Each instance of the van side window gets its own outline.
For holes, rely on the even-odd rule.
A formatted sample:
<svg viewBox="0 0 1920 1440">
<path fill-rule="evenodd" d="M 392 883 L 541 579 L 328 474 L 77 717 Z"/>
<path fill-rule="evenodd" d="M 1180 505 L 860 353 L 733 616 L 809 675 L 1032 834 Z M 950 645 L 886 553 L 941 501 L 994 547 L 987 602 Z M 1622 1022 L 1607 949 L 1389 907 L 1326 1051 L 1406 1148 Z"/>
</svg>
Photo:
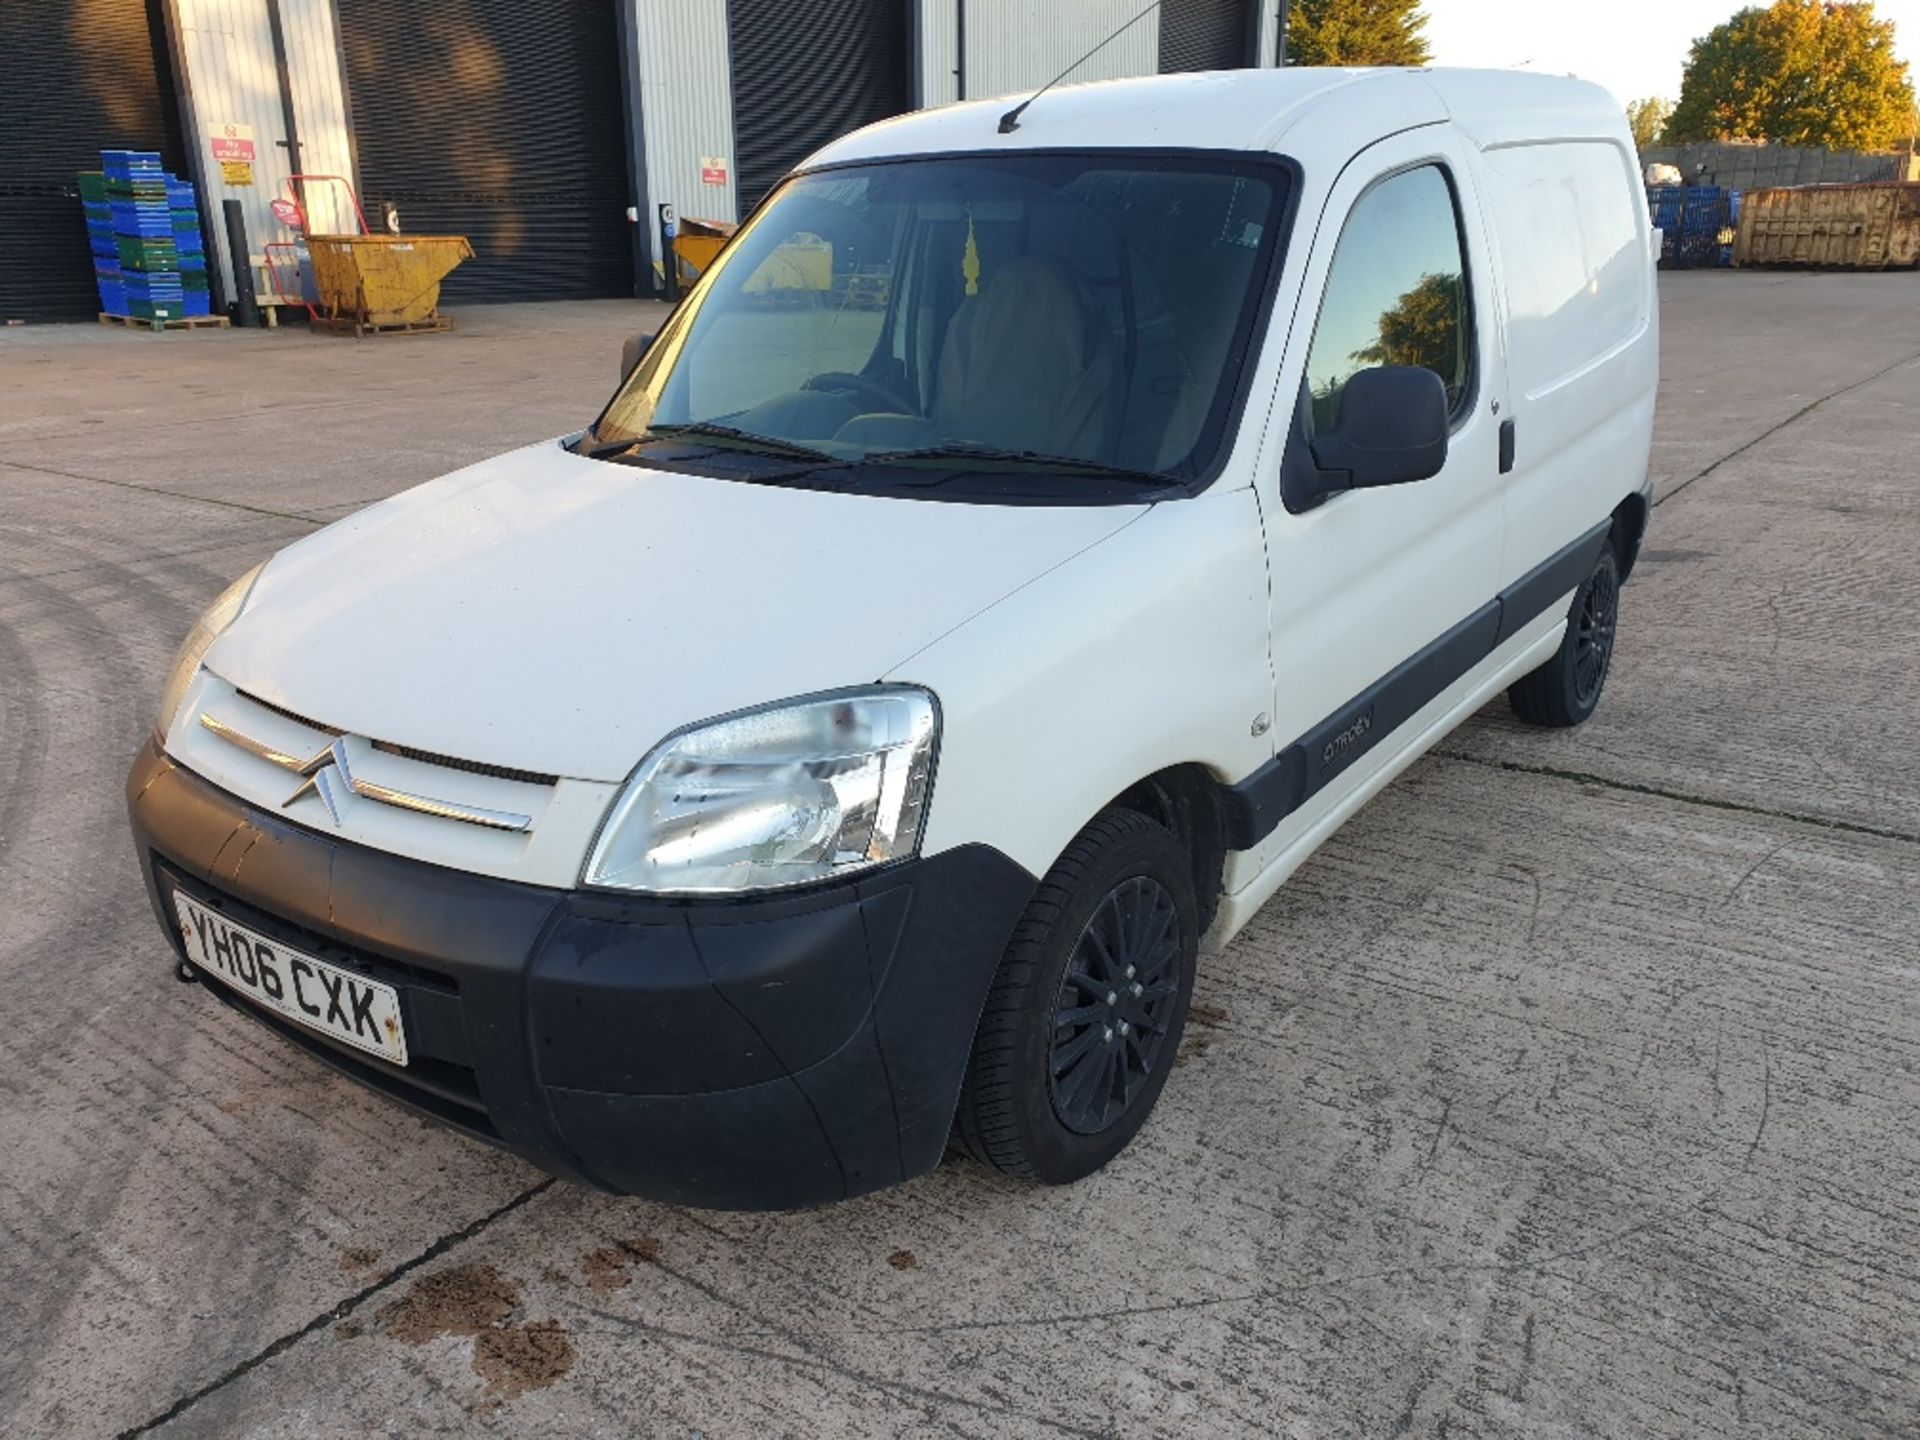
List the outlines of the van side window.
<svg viewBox="0 0 1920 1440">
<path fill-rule="evenodd" d="M 1313 433 L 1327 433 L 1336 422 L 1340 397 L 1350 376 L 1362 369 L 1385 365 L 1416 366 L 1433 370 L 1445 382 L 1450 408 L 1457 414 L 1471 393 L 1472 327 L 1453 187 L 1439 165 L 1426 165 L 1392 176 L 1364 194 L 1349 215 L 1335 251 L 1307 363 Z"/>
</svg>

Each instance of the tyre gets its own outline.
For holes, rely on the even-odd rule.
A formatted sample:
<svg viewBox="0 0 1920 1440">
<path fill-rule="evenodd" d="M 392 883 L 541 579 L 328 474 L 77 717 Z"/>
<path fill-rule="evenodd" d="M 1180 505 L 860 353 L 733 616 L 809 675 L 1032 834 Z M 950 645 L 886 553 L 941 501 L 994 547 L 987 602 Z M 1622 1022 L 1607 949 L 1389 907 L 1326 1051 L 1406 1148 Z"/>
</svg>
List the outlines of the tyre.
<svg viewBox="0 0 1920 1440">
<path fill-rule="evenodd" d="M 1177 1052 L 1191 996 L 1199 935 L 1198 911 L 1188 855 L 1169 830 L 1142 814 L 1110 808 L 1088 824 L 1044 878 L 1017 926 L 986 999 L 956 1114 L 955 1136 L 972 1156 L 1004 1172 L 1050 1184 L 1071 1183 L 1101 1168 L 1131 1141 L 1151 1112 Z"/>
<path fill-rule="evenodd" d="M 1587 719 L 1598 704 L 1610 667 L 1618 621 L 1619 567 L 1612 543 L 1604 545 L 1593 571 L 1574 595 L 1565 636 L 1554 656 L 1508 689 L 1510 707 L 1523 722 L 1541 727 L 1569 727 Z"/>
</svg>

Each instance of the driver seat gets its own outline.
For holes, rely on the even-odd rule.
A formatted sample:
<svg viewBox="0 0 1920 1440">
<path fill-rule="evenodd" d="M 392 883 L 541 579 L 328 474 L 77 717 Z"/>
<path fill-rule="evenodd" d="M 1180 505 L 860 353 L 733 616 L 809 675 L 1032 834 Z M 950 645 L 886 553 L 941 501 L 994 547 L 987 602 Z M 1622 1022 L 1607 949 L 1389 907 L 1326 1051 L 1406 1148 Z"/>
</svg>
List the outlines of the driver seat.
<svg viewBox="0 0 1920 1440">
<path fill-rule="evenodd" d="M 1114 438 L 1120 369 L 1098 301 L 1062 264 L 1026 254 L 1000 267 L 977 296 L 964 301 L 948 326 L 939 359 L 931 418 L 867 414 L 848 421 L 835 438 L 870 448 L 910 448 L 954 440 L 1094 460 L 1109 460 Z"/>
</svg>

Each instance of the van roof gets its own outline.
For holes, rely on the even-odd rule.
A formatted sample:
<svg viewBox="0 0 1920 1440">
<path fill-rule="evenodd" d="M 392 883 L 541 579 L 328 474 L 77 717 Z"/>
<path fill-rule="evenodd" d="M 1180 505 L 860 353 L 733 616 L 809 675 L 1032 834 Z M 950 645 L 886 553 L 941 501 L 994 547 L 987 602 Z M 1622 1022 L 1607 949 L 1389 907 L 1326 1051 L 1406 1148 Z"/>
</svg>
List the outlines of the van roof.
<svg viewBox="0 0 1920 1440">
<path fill-rule="evenodd" d="M 802 169 L 857 160 L 927 154 L 1056 148 L 1201 149 L 1284 152 L 1306 163 L 1336 154 L 1342 162 L 1371 140 L 1415 126 L 1451 119 L 1481 147 L 1546 138 L 1619 138 L 1626 132 L 1621 108 L 1603 88 L 1577 79 L 1515 71 L 1421 68 L 1349 69 L 1290 67 L 1179 74 L 1058 86 L 1025 111 L 1012 135 L 998 134 L 998 120 L 1026 94 L 954 104 L 889 119 L 844 137 L 811 156 Z"/>
</svg>

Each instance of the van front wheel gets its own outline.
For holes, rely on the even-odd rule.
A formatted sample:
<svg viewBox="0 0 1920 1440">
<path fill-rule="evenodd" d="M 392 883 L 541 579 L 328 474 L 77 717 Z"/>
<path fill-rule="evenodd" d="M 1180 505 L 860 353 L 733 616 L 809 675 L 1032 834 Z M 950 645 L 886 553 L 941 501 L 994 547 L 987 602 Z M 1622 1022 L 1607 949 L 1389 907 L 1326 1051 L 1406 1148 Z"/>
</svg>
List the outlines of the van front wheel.
<svg viewBox="0 0 1920 1440">
<path fill-rule="evenodd" d="M 1045 877 L 1018 925 L 990 990 L 979 1025 L 955 1120 L 955 1135 L 972 1156 L 1007 1173 L 1056 1185 L 1076 1181 L 1105 1165 L 1136 1135 L 1159 1097 L 1179 1044 L 1193 988 L 1199 927 L 1190 863 L 1176 838 L 1152 818 L 1113 808 L 1091 821 Z"/>
<path fill-rule="evenodd" d="M 1511 708 L 1522 722 L 1542 727 L 1567 727 L 1581 723 L 1595 711 L 1608 674 L 1618 625 L 1619 566 L 1611 543 L 1603 546 L 1595 568 L 1574 596 L 1562 645 L 1548 661 L 1513 684 L 1507 692 Z"/>
</svg>

